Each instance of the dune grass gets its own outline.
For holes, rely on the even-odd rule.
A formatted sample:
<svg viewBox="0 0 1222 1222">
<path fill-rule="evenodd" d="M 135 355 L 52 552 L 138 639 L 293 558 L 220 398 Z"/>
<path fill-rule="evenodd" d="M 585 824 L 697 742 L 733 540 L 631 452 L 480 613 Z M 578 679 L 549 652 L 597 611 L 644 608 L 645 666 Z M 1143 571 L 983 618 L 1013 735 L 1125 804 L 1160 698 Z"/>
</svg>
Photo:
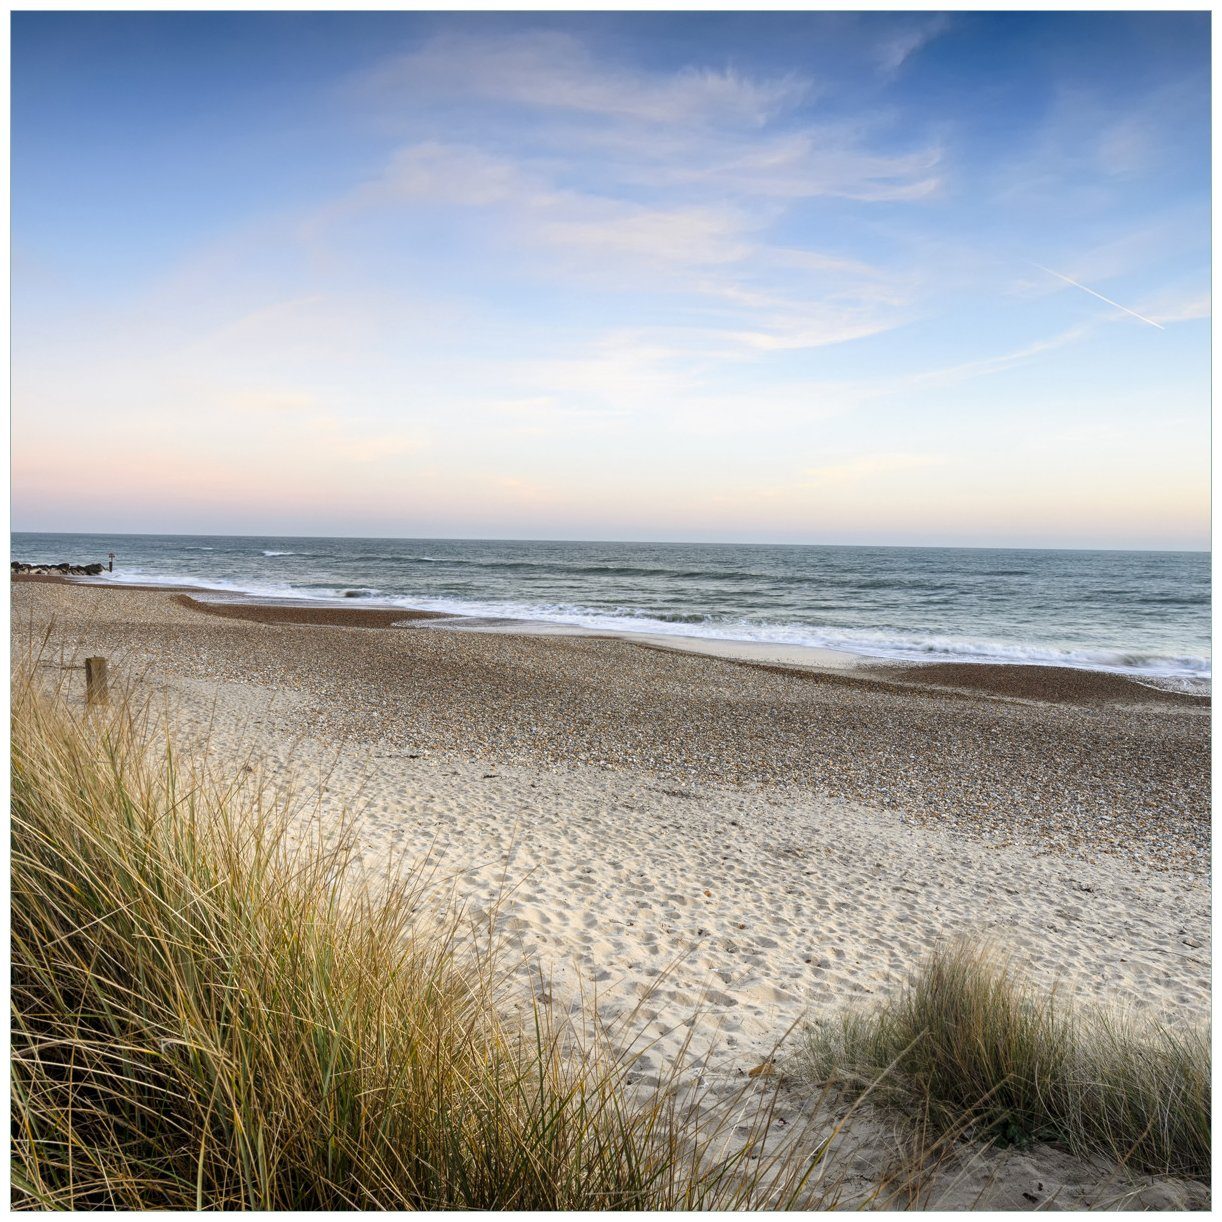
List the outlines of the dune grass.
<svg viewBox="0 0 1222 1222">
<path fill-rule="evenodd" d="M 808 1077 L 870 1090 L 881 1100 L 934 1119 L 940 1126 L 1006 1143 L 1056 1142 L 1082 1157 L 1103 1157 L 1141 1173 L 1208 1180 L 1210 1173 L 1211 1057 L 1206 1029 L 1173 1030 L 1160 1024 L 1126 1022 L 1065 1004 L 1053 994 L 1039 995 L 1023 978 L 982 948 L 959 944 L 938 949 L 907 988 L 873 1012 L 848 1012 L 837 1022 L 812 1028 L 802 1059 Z"/>
<path fill-rule="evenodd" d="M 287 809 L 249 778 L 217 782 L 197 762 L 180 760 L 153 723 L 122 703 L 88 715 L 41 691 L 30 667 L 14 683 L 12 745 L 12 1111 L 14 1204 L 28 1208 L 213 1209 L 461 1209 L 748 1208 L 794 1201 L 813 1165 L 760 1155 L 769 1113 L 734 1142 L 715 1123 L 698 1137 L 676 1090 L 629 1093 L 624 1063 L 577 1048 L 536 1010 L 522 1025 L 503 1020 L 494 969 L 451 925 L 421 927 L 419 888 L 410 881 L 372 892 L 355 877 L 352 839 L 295 838 Z"/>
</svg>

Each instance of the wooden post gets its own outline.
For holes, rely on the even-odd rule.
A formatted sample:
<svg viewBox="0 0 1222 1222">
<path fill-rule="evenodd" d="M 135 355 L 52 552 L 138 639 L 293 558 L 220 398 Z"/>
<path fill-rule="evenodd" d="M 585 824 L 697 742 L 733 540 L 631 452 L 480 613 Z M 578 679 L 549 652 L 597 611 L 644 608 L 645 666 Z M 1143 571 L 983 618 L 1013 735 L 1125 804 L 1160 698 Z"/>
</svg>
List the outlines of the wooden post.
<svg viewBox="0 0 1222 1222">
<path fill-rule="evenodd" d="M 86 676 L 86 695 L 87 705 L 108 703 L 107 661 L 106 657 L 90 657 L 85 660 Z"/>
</svg>

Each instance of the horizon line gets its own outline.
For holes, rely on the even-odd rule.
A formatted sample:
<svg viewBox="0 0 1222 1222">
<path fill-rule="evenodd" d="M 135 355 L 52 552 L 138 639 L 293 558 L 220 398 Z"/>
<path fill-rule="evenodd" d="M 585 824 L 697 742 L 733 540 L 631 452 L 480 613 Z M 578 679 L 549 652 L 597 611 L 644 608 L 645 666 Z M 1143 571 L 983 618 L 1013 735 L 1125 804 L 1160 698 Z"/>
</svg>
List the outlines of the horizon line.
<svg viewBox="0 0 1222 1222">
<path fill-rule="evenodd" d="M 710 547 L 812 547 L 881 548 L 916 550 L 934 550 L 1170 553 L 1212 555 L 1212 546 L 1205 547 L 1063 546 L 1043 546 L 1007 544 L 883 543 L 787 542 L 762 540 L 748 541 L 635 539 L 599 539 L 447 535 L 356 535 L 192 532 L 122 531 L 113 532 L 52 530 L 20 530 L 10 527 L 10 542 L 13 535 L 77 535 L 101 538 L 183 538 L 300 540 L 323 539 L 342 541 L 371 540 L 409 542 L 557 543 L 595 545 L 636 545 Z"/>
</svg>

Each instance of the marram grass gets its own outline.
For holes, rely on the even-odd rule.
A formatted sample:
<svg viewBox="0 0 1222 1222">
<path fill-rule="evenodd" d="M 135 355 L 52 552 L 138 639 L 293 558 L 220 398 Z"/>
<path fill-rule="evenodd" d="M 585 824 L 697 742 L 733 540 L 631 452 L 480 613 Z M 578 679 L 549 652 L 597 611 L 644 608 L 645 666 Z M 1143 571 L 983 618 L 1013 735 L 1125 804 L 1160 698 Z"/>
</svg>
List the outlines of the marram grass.
<svg viewBox="0 0 1222 1222">
<path fill-rule="evenodd" d="M 691 1118 L 665 1086 L 650 1098 L 628 1093 L 622 1064 L 574 1049 L 539 1016 L 514 1029 L 498 1019 L 497 987 L 487 960 L 462 950 L 457 925 L 420 931 L 412 883 L 371 892 L 354 880 L 351 839 L 292 841 L 288 812 L 252 782 L 218 784 L 124 706 L 87 715 L 38 690 L 32 666 L 14 683 L 12 859 L 13 1203 L 30 1209 L 604 1209 L 748 1208 L 794 1201 L 813 1165 L 760 1156 L 767 1115 L 737 1144 L 715 1131 L 693 1141 Z"/>
<path fill-rule="evenodd" d="M 845 1013 L 838 1022 L 813 1027 L 802 1059 L 809 1079 L 872 1091 L 875 1097 L 908 1112 L 936 1118 L 943 1128 L 1012 1143 L 1055 1142 L 1083 1157 L 1111 1160 L 1139 1173 L 1209 1180 L 1211 1165 L 1211 1055 L 1207 1028 L 1173 1029 L 1162 1024 L 1127 1022 L 1060 1002 L 1054 994 L 1040 994 L 986 950 L 961 943 L 938 949 L 907 988 L 875 1010 Z"/>
</svg>

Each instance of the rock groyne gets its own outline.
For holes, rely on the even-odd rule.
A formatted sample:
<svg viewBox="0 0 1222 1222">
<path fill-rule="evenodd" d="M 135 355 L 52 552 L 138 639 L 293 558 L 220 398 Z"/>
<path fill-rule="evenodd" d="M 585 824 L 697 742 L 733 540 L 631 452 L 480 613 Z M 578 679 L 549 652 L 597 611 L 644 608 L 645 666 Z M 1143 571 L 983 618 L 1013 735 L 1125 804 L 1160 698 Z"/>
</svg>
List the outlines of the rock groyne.
<svg viewBox="0 0 1222 1222">
<path fill-rule="evenodd" d="M 101 563 L 81 565 L 73 565 L 65 562 L 57 564 L 34 564 L 11 561 L 11 575 L 50 576 L 99 576 L 104 570 L 105 566 Z"/>
</svg>

